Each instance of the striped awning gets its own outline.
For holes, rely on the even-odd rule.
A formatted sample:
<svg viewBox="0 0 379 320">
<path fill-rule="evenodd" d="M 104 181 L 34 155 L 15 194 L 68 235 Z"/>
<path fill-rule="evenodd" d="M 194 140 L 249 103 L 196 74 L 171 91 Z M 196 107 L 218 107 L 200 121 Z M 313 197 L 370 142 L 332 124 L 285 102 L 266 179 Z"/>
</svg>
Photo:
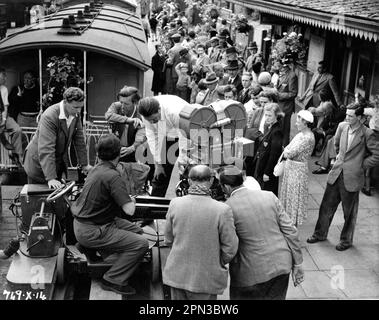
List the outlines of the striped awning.
<svg viewBox="0 0 379 320">
<path fill-rule="evenodd" d="M 256 10 L 290 20 L 299 22 L 327 30 L 329 30 L 356 37 L 368 40 L 378 41 L 379 37 L 379 24 L 378 20 L 363 18 L 356 16 L 350 16 L 340 13 L 330 13 L 302 7 L 298 5 L 294 6 L 276 1 L 254 0 L 230 0 L 230 2 Z"/>
</svg>

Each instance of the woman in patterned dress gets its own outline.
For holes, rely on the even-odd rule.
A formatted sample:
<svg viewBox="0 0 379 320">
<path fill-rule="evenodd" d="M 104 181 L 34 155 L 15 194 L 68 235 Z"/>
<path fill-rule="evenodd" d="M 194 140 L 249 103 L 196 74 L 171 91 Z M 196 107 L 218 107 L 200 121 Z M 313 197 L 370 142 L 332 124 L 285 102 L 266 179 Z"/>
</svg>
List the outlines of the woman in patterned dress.
<svg viewBox="0 0 379 320">
<path fill-rule="evenodd" d="M 301 110 L 297 115 L 296 126 L 300 132 L 293 138 L 289 145 L 285 147 L 283 157 L 286 159 L 284 167 L 284 171 L 279 192 L 279 197 L 287 213 L 291 218 L 293 223 L 296 227 L 301 224 L 305 220 L 307 215 L 308 193 L 308 161 L 311 156 L 315 143 L 315 139 L 310 127 L 314 120 L 313 116 L 308 110 Z"/>
</svg>

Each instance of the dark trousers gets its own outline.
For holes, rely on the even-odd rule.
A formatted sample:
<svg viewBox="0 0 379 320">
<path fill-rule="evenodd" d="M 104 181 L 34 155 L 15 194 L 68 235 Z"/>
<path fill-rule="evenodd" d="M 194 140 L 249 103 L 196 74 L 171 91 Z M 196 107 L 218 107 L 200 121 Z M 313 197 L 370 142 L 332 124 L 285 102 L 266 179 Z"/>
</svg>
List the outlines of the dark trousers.
<svg viewBox="0 0 379 320">
<path fill-rule="evenodd" d="M 74 221 L 74 232 L 79 243 L 85 247 L 99 250 L 105 261 L 112 263 L 112 267 L 104 274 L 103 278 L 112 283 L 118 285 L 126 285 L 136 269 L 139 265 L 148 249 L 148 241 L 141 235 L 136 233 L 142 230 L 133 223 L 124 219 L 116 218 L 113 222 L 103 225 L 92 225 Z"/>
<path fill-rule="evenodd" d="M 355 192 L 350 192 L 346 190 L 343 178 L 343 172 L 341 174 L 333 185 L 327 184 L 320 208 L 318 220 L 315 227 L 314 236 L 318 239 L 323 240 L 327 238 L 329 228 L 335 213 L 340 202 L 342 202 L 342 207 L 345 221 L 340 238 L 341 243 L 347 245 L 352 245 L 358 210 L 359 202 L 359 191 Z"/>
<path fill-rule="evenodd" d="M 289 279 L 289 274 L 283 274 L 285 275 L 280 275 L 266 282 L 261 283 L 248 287 L 230 287 L 230 299 L 233 300 L 285 300 L 287 292 Z"/>
<path fill-rule="evenodd" d="M 179 148 L 175 151 L 175 159 L 169 158 L 169 152 L 171 158 L 172 154 L 169 150 L 171 146 L 178 143 L 178 139 L 172 140 L 168 140 L 166 137 L 165 145 L 165 149 L 163 146 L 165 156 L 162 157 L 162 159 L 165 159 L 165 163 L 163 165 L 165 176 L 161 174 L 158 178 L 153 178 L 152 183 L 151 181 L 152 189 L 151 196 L 161 197 L 165 197 L 170 181 L 171 176 L 174 166 L 176 160 L 178 156 Z"/>
<path fill-rule="evenodd" d="M 292 113 L 286 113 L 284 117 L 282 125 L 283 137 L 283 147 L 287 146 L 289 144 L 290 138 L 291 120 Z"/>
<path fill-rule="evenodd" d="M 217 300 L 217 295 L 213 294 L 203 293 L 197 293 L 182 289 L 172 287 L 170 288 L 171 294 L 171 300 Z"/>
</svg>

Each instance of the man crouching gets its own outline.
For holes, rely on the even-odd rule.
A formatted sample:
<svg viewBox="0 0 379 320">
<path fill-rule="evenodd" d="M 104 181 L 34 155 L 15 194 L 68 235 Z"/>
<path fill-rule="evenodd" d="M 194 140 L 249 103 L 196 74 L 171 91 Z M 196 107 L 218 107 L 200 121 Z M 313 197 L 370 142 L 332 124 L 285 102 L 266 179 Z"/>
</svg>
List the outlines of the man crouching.
<svg viewBox="0 0 379 320">
<path fill-rule="evenodd" d="M 111 134 L 100 138 L 96 148 L 99 162 L 88 175 L 81 194 L 71 208 L 73 214 L 75 218 L 74 225 L 74 231 L 79 244 L 88 248 L 97 249 L 106 260 L 114 261 L 111 268 L 104 274 L 101 287 L 105 290 L 110 290 L 120 294 L 131 295 L 136 293 L 135 289 L 129 285 L 128 281 L 138 266 L 148 249 L 148 241 L 142 236 L 143 230 L 127 220 L 120 218 L 124 213 L 131 216 L 135 213 L 135 200 L 130 198 L 126 184 L 116 167 L 119 161 L 121 148 L 120 141 L 115 135 Z"/>
</svg>

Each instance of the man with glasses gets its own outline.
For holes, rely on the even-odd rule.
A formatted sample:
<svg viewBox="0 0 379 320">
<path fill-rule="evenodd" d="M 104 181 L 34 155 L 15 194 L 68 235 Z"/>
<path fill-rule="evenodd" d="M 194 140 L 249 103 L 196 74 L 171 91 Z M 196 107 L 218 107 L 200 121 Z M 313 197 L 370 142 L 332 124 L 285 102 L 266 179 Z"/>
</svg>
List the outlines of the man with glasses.
<svg viewBox="0 0 379 320">
<path fill-rule="evenodd" d="M 84 96 L 83 92 L 80 88 L 70 87 L 64 92 L 62 101 L 49 107 L 42 115 L 36 132 L 26 149 L 24 164 L 24 168 L 27 175 L 29 184 L 43 184 L 47 183 L 49 187 L 55 189 L 62 186 L 60 180 L 64 173 L 67 178 L 67 169 L 69 164 L 68 147 L 71 143 L 75 148 L 78 162 L 82 167 L 84 173 L 86 174 L 93 168 L 88 164 L 87 155 L 87 148 L 85 142 L 80 113 L 83 107 Z"/>
</svg>

